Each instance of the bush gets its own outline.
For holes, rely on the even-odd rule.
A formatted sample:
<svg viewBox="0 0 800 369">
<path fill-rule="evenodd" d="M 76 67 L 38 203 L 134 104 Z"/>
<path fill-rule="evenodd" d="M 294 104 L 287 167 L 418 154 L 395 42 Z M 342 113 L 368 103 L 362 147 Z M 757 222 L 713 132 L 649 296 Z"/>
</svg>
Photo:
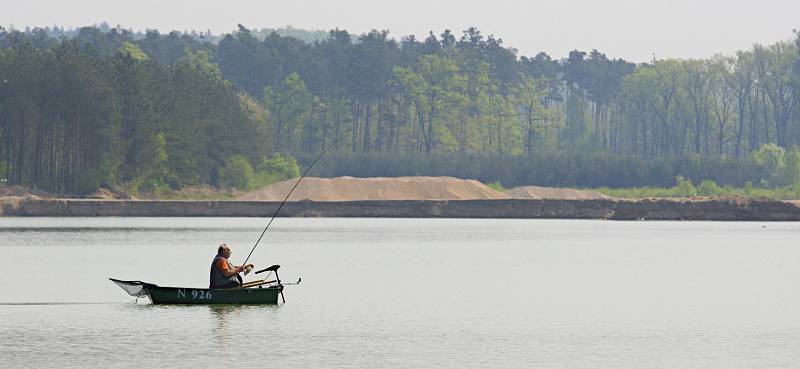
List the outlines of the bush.
<svg viewBox="0 0 800 369">
<path fill-rule="evenodd" d="M 140 177 L 139 176 L 126 183 L 120 185 L 126 192 L 141 195 L 145 195 L 150 197 L 159 198 L 163 197 L 170 193 L 173 189 L 161 179 Z"/>
<path fill-rule="evenodd" d="M 761 181 L 764 186 L 777 185 L 783 179 L 785 164 L 785 150 L 781 147 L 773 143 L 768 143 L 763 145 L 751 154 L 751 159 L 757 167 L 763 171 Z"/>
<path fill-rule="evenodd" d="M 784 172 L 782 176 L 782 182 L 785 184 L 795 184 L 800 181 L 800 150 L 797 146 L 793 146 L 786 154 L 784 158 Z"/>
<path fill-rule="evenodd" d="M 255 170 L 260 173 L 265 173 L 275 175 L 284 179 L 296 178 L 300 176 L 300 170 L 295 159 L 290 155 L 284 155 L 277 153 L 268 158 L 263 158 Z"/>
<path fill-rule="evenodd" d="M 290 155 L 284 155 L 277 153 L 268 158 L 263 158 L 257 167 L 255 175 L 250 187 L 251 189 L 260 188 L 276 182 L 292 178 L 296 178 L 300 176 L 300 170 L 294 158 Z"/>
<path fill-rule="evenodd" d="M 688 197 L 697 195 L 697 191 L 696 189 L 690 180 L 687 180 L 681 176 L 676 177 L 676 183 L 675 190 L 677 196 Z"/>
<path fill-rule="evenodd" d="M 499 182 L 501 181 L 494 181 L 487 184 L 486 185 L 491 188 L 497 191 L 501 192 L 505 192 L 506 190 L 506 188 Z"/>
<path fill-rule="evenodd" d="M 699 185 L 696 190 L 699 195 L 704 196 L 720 196 L 726 194 L 726 190 L 720 187 L 713 181 L 708 180 L 704 180 Z"/>
<path fill-rule="evenodd" d="M 252 167 L 248 160 L 243 155 L 233 155 L 226 160 L 223 167 L 218 170 L 218 187 L 221 188 L 229 187 L 244 190 L 249 189 L 254 179 L 254 172 Z"/>
</svg>

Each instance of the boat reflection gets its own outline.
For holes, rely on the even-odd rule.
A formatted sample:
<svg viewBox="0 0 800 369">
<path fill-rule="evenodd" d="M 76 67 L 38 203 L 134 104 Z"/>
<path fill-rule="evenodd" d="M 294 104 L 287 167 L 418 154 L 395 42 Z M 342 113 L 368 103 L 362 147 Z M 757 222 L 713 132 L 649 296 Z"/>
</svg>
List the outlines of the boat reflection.
<svg viewBox="0 0 800 369">
<path fill-rule="evenodd" d="M 196 307 L 208 309 L 210 319 L 215 322 L 211 326 L 211 334 L 214 339 L 216 344 L 224 350 L 233 350 L 241 343 L 242 335 L 247 333 L 247 329 L 252 328 L 246 325 L 246 322 L 252 322 L 264 317 L 264 315 L 273 312 L 277 312 L 279 307 L 276 305 L 207 305 Z"/>
</svg>

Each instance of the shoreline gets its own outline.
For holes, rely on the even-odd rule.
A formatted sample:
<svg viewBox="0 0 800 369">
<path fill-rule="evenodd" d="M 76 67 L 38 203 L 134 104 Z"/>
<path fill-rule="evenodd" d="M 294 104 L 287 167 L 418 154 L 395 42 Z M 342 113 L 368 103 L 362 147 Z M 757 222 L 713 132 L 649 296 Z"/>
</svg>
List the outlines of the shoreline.
<svg viewBox="0 0 800 369">
<path fill-rule="evenodd" d="M 715 198 L 711 199 L 662 199 L 556 200 L 503 199 L 487 200 L 376 200 L 354 201 L 290 201 L 285 204 L 279 216 L 284 217 L 367 217 L 390 218 L 507 218 L 530 219 L 595 219 L 618 220 L 705 220 L 728 221 L 800 221 L 800 206 L 787 201 L 739 198 Z M 227 217 L 271 217 L 281 203 L 277 201 L 208 200 L 115 200 L 2 198 L 0 202 L 0 217 Z"/>
</svg>

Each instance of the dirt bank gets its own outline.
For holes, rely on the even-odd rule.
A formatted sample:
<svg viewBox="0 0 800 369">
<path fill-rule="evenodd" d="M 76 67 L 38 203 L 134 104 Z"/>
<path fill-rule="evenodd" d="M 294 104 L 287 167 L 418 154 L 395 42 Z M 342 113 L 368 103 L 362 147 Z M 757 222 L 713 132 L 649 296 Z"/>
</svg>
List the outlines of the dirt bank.
<svg viewBox="0 0 800 369">
<path fill-rule="evenodd" d="M 800 221 L 800 201 L 783 201 L 730 196 L 719 198 L 698 197 L 679 199 L 613 199 L 596 192 L 527 186 L 501 193 L 476 181 L 445 177 L 363 178 L 340 177 L 328 179 L 309 178 L 301 183 L 281 212 L 280 216 L 297 217 L 352 217 L 477 218 L 532 218 L 643 220 L 717 220 Z M 101 199 L 79 199 L 47 198 L 55 195 L 10 186 L 0 187 L 0 216 L 68 216 L 237 217 L 270 217 L 296 181 L 290 179 L 242 196 L 242 200 L 122 200 L 117 193 L 103 190 L 91 195 Z"/>
<path fill-rule="evenodd" d="M 100 188 L 89 194 L 78 195 L 74 194 L 64 194 L 52 193 L 41 190 L 34 189 L 18 186 L 0 186 L 0 200 L 6 199 L 9 200 L 26 198 L 31 199 L 57 199 L 74 198 L 97 199 L 136 199 L 122 191 L 106 188 Z"/>
<path fill-rule="evenodd" d="M 52 198 L 51 194 L 43 191 L 35 190 L 19 186 L 0 186 L 0 198 Z"/>
<path fill-rule="evenodd" d="M 563 200 L 591 200 L 610 199 L 612 198 L 597 192 L 572 189 L 529 186 L 517 187 L 501 193 L 477 181 L 446 177 L 433 177 L 415 176 L 417 177 L 367 178 L 341 177 L 331 178 L 305 178 L 293 193 L 289 200 L 334 201 L 390 200 L 479 200 L 502 199 L 540 199 Z M 245 194 L 238 199 L 242 200 L 281 201 L 296 183 L 296 178 L 270 185 L 262 189 Z"/>
<path fill-rule="evenodd" d="M 504 193 L 515 199 L 544 199 L 567 200 L 599 200 L 603 199 L 608 200 L 612 199 L 611 197 L 594 191 L 589 191 L 564 188 L 556 188 L 533 186 L 525 186 L 509 189 Z"/>
<path fill-rule="evenodd" d="M 521 218 L 643 220 L 699 220 L 800 221 L 800 208 L 791 202 L 761 199 L 741 199 L 692 199 L 596 200 L 540 200 L 518 199 L 468 200 L 405 200 L 383 201 L 289 201 L 281 211 L 282 217 L 396 217 L 431 218 Z M 170 201 L 63 199 L 23 199 L 12 203 L 4 202 L 0 215 L 11 216 L 56 216 L 193 217 L 270 217 L 280 205 L 280 201 Z"/>
<path fill-rule="evenodd" d="M 347 177 L 325 178 L 304 178 L 291 195 L 290 200 L 333 201 L 391 200 L 475 200 L 510 199 L 509 195 L 495 190 L 475 180 L 468 180 L 449 177 L 391 177 L 361 178 Z M 296 179 L 292 179 L 273 184 L 262 189 L 248 193 L 240 197 L 240 200 L 282 201 L 296 183 Z"/>
</svg>

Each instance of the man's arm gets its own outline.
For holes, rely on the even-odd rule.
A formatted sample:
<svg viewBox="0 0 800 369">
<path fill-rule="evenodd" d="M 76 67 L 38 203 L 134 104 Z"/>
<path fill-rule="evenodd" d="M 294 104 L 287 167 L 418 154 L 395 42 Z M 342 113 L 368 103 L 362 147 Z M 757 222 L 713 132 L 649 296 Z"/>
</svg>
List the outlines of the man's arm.
<svg viewBox="0 0 800 369">
<path fill-rule="evenodd" d="M 217 266 L 226 278 L 230 277 L 239 273 L 246 269 L 242 266 L 235 266 L 229 263 L 226 259 L 221 259 L 217 262 Z"/>
</svg>

